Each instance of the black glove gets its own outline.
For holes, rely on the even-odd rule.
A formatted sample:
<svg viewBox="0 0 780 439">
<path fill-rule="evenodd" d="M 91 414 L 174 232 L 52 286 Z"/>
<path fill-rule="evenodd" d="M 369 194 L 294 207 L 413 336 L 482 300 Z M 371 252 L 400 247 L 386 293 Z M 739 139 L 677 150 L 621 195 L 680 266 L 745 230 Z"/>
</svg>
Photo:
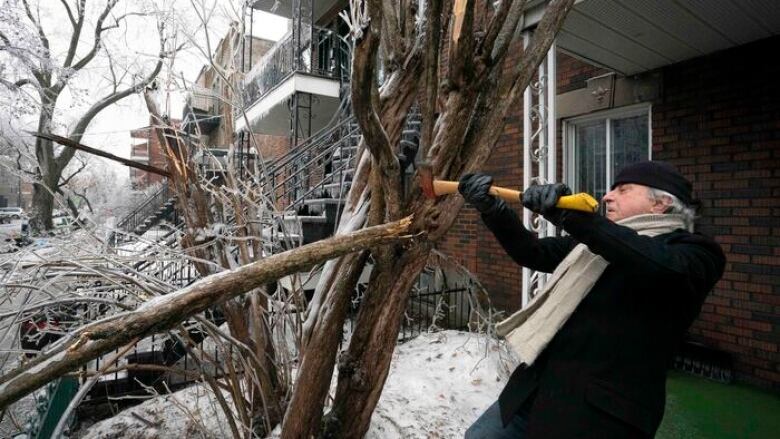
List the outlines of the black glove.
<svg viewBox="0 0 780 439">
<path fill-rule="evenodd" d="M 486 215 L 490 215 L 498 211 L 505 203 L 487 192 L 492 184 L 493 180 L 491 176 L 481 173 L 470 173 L 464 175 L 459 182 L 458 190 L 467 202 L 473 206 L 481 213 Z"/>
<path fill-rule="evenodd" d="M 560 209 L 555 208 L 560 196 L 569 195 L 572 193 L 567 185 L 560 183 L 552 183 L 554 184 L 535 185 L 528 188 L 523 192 L 522 201 L 523 206 L 534 212 L 545 216 L 545 218 L 556 216 Z"/>
</svg>

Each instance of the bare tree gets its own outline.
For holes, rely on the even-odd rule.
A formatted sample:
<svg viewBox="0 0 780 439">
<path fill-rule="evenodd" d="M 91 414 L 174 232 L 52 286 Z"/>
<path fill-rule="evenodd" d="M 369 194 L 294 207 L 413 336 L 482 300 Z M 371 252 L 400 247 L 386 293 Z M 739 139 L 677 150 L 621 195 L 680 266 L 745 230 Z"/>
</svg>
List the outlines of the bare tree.
<svg viewBox="0 0 780 439">
<path fill-rule="evenodd" d="M 247 244 L 239 249 L 239 258 L 228 252 L 226 242 L 215 241 L 213 207 L 208 186 L 198 181 L 192 164 L 176 133 L 162 123 L 159 132 L 167 148 L 168 168 L 177 191 L 188 229 L 180 242 L 205 278 L 185 289 L 153 300 L 134 310 L 79 329 L 29 365 L 0 377 L 0 408 L 48 381 L 126 343 L 131 339 L 166 330 L 215 303 L 224 303 L 228 312 L 234 312 L 237 334 L 247 321 L 254 321 L 254 331 L 245 330 L 241 341 L 256 356 L 268 356 L 272 349 L 262 322 L 269 307 L 261 285 L 317 261 L 326 261 L 303 328 L 300 366 L 289 403 L 278 408 L 279 413 L 265 413 L 266 421 L 283 417 L 282 436 L 286 438 L 312 437 L 360 437 L 365 434 L 386 378 L 408 294 L 434 246 L 452 224 L 464 201 L 456 196 L 428 200 L 417 190 L 404 197 L 397 152 L 402 128 L 412 104 L 418 101 L 423 114 L 422 150 L 438 178 L 454 179 L 483 165 L 503 130 L 504 118 L 531 81 L 538 65 L 546 54 L 574 0 L 551 0 L 521 60 L 513 65 L 505 60 L 510 49 L 519 48 L 519 28 L 526 1 L 477 2 L 472 0 L 381 2 L 377 0 L 353 0 L 349 22 L 355 42 L 351 98 L 363 135 L 357 167 L 336 237 L 263 259 L 251 245 L 253 233 L 231 237 Z M 338 362 L 338 384 L 332 408 L 325 418 L 323 413 L 349 299 L 369 256 L 375 263 L 351 341 Z M 249 230 L 258 213 L 232 207 L 240 230 Z M 272 383 L 273 373 L 258 381 L 263 397 L 281 389 Z M 234 182 L 222 205 L 237 204 L 231 197 L 240 183 Z M 377 83 L 377 63 L 382 62 L 385 81 Z M 440 65 L 440 54 L 448 50 L 446 66 Z M 250 293 L 247 300 L 227 302 Z"/>
<path fill-rule="evenodd" d="M 67 137 L 79 143 L 95 117 L 109 106 L 135 93 L 151 83 L 161 70 L 167 52 L 164 20 L 158 21 L 160 47 L 153 67 L 145 72 L 143 68 L 135 72 L 124 70 L 107 48 L 106 37 L 111 30 L 120 28 L 129 17 L 146 14 L 142 11 L 117 14 L 115 9 L 120 0 L 61 0 L 59 14 L 70 28 L 67 46 L 61 51 L 52 46 L 48 34 L 56 30 L 53 26 L 47 29 L 41 13 L 41 3 L 30 0 L 4 0 L 2 7 L 8 16 L 0 30 L 0 51 L 9 57 L 16 67 L 15 72 L 2 81 L 2 85 L 16 91 L 29 88 L 37 102 L 37 132 L 52 133 L 57 131 L 55 116 L 64 91 L 68 90 L 73 94 L 74 79 L 82 72 L 93 68 L 106 69 L 110 84 L 108 92 L 91 100 L 88 109 L 74 122 Z M 63 173 L 75 155 L 75 150 L 66 148 L 58 151 L 50 140 L 37 138 L 34 145 L 37 180 L 34 186 L 32 227 L 37 230 L 52 229 L 52 213 L 54 196 L 67 181 L 67 175 L 63 180 Z M 93 15 L 98 15 L 91 27 L 89 18 Z M 107 67 L 102 66 L 101 59 L 107 60 Z"/>
</svg>

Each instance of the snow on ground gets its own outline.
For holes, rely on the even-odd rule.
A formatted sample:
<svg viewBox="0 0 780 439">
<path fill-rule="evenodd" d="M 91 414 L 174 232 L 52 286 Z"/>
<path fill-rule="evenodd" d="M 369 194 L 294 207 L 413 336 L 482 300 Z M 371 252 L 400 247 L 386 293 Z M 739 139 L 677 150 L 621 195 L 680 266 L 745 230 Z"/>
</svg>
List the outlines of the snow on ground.
<svg viewBox="0 0 780 439">
<path fill-rule="evenodd" d="M 203 385 L 198 384 L 169 395 L 160 396 L 149 400 L 137 406 L 126 409 L 113 417 L 95 424 L 78 436 L 82 439 L 106 439 L 110 438 L 137 439 L 158 439 L 205 438 L 209 437 L 230 438 L 231 434 L 226 418 L 215 399 L 212 392 Z M 229 394 L 222 393 L 230 406 L 232 404 Z"/>
<path fill-rule="evenodd" d="M 436 333 L 425 333 L 396 349 L 388 378 L 378 405 L 373 415 L 371 425 L 365 438 L 462 438 L 467 428 L 497 397 L 506 381 L 509 364 L 504 347 L 496 341 L 479 334 L 454 331 L 444 331 Z"/>
<path fill-rule="evenodd" d="M 427 333 L 396 347 L 387 381 L 365 438 L 461 438 L 468 427 L 498 396 L 512 367 L 504 345 L 484 335 L 455 331 L 445 331 L 436 333 Z M 93 425 L 80 437 L 89 439 L 126 438 L 137 439 L 195 437 L 231 437 L 224 416 L 200 384 L 167 396 L 161 396 L 125 410 L 116 416 Z"/>
</svg>

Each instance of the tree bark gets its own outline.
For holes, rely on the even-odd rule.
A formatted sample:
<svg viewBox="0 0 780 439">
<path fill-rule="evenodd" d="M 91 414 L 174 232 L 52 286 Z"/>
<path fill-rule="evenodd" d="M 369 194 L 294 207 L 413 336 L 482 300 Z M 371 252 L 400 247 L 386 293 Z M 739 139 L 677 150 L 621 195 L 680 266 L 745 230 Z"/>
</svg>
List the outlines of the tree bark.
<svg viewBox="0 0 780 439">
<path fill-rule="evenodd" d="M 368 429 L 372 414 L 380 397 L 388 372 L 399 330 L 412 286 L 426 262 L 430 249 L 429 243 L 419 243 L 408 249 L 395 260 L 395 264 L 374 271 L 370 284 L 371 293 L 366 295 L 361 305 L 356 324 L 357 331 L 353 334 L 347 352 L 343 354 L 339 362 L 338 384 L 333 406 L 326 418 L 321 436 L 329 438 L 342 438 L 363 437 Z"/>
<path fill-rule="evenodd" d="M 327 388 L 321 389 L 322 383 L 330 383 L 335 362 L 335 353 L 342 338 L 342 326 L 348 310 L 350 298 L 369 254 L 364 252 L 360 254 L 351 254 L 341 259 L 337 269 L 340 274 L 333 293 L 328 296 L 322 310 L 323 318 L 315 328 L 309 343 L 319 348 L 310 350 L 304 356 L 299 370 L 307 373 L 299 373 L 295 385 L 296 389 L 317 389 L 311 392 L 294 391 L 288 409 L 289 416 L 285 416 L 283 432 L 303 432 L 303 437 L 310 437 L 319 430 L 320 418 L 327 394 Z M 313 413 L 318 417 L 314 419 L 297 416 L 299 412 Z M 330 324 L 332 322 L 342 322 L 342 325 Z"/>
</svg>

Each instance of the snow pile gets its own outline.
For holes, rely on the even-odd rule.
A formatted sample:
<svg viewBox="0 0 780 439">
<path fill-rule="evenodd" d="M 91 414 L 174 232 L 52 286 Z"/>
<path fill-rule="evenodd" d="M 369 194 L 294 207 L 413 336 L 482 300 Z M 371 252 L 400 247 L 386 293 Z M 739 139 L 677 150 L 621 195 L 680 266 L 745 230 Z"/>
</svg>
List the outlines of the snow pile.
<svg viewBox="0 0 780 439">
<path fill-rule="evenodd" d="M 506 355 L 505 347 L 498 342 L 483 335 L 456 331 L 446 331 L 435 333 L 425 333 L 411 341 L 396 348 L 388 378 L 381 397 L 373 416 L 367 438 L 450 438 L 463 437 L 465 431 L 498 396 L 508 377 L 507 371 L 511 367 Z"/>
<path fill-rule="evenodd" d="M 212 437 L 225 438 L 232 436 L 226 419 L 211 391 L 202 385 L 198 384 L 168 395 L 160 396 L 133 407 L 124 410 L 115 416 L 95 424 L 78 437 L 85 439 L 103 439 L 114 438 L 137 439 L 171 439 Z M 228 393 L 222 392 L 230 407 L 232 402 Z"/>
<path fill-rule="evenodd" d="M 498 396 L 512 368 L 504 345 L 495 340 L 480 334 L 452 331 L 426 333 L 396 348 L 387 381 L 365 438 L 449 438 L 462 437 L 468 427 Z M 93 439 L 118 438 L 171 438 L 212 436 L 217 437 L 231 437 L 225 419 L 209 391 L 199 384 L 171 395 L 158 397 L 126 410 L 114 417 L 94 425 L 81 437 Z"/>
</svg>

